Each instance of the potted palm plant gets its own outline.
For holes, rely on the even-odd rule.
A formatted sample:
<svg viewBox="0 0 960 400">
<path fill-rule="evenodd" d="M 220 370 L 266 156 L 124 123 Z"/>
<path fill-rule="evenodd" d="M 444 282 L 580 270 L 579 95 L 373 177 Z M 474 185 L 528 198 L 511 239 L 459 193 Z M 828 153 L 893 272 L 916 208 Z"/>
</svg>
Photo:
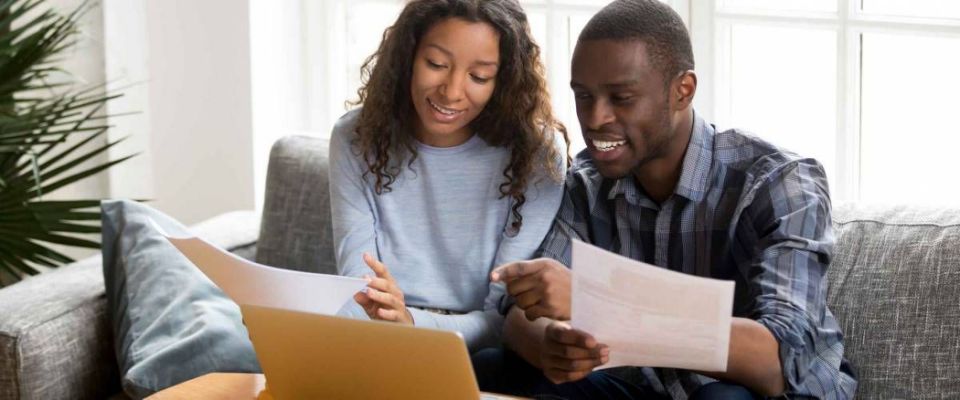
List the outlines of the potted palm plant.
<svg viewBox="0 0 960 400">
<path fill-rule="evenodd" d="M 59 245 L 98 248 L 99 243 L 89 237 L 100 232 L 99 199 L 49 200 L 49 195 L 66 186 L 88 178 L 130 158 L 129 156 L 110 161 L 103 160 L 107 150 L 120 141 L 106 141 L 107 126 L 103 111 L 106 102 L 118 95 L 105 93 L 102 87 L 78 88 L 57 65 L 57 57 L 75 43 L 79 17 L 90 8 L 86 3 L 65 16 L 51 9 L 43 10 L 43 0 L 0 0 L 0 288 L 46 269 L 71 262 L 72 258 L 56 250 Z"/>
</svg>

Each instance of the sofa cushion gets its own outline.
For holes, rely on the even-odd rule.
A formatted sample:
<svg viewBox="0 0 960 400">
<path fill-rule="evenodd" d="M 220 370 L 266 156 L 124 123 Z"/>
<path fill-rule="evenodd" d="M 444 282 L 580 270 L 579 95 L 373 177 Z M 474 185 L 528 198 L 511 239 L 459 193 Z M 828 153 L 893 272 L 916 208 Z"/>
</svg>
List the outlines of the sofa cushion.
<svg viewBox="0 0 960 400">
<path fill-rule="evenodd" d="M 210 372 L 260 372 L 259 367 L 245 328 L 241 322 L 239 308 L 159 233 L 150 221 L 154 220 L 168 232 L 184 231 L 184 227 L 169 217 L 145 205 L 127 201 L 113 201 L 102 204 L 104 279 L 122 385 L 127 394 L 137 398 Z"/>
<path fill-rule="evenodd" d="M 320 138 L 300 136 L 288 136 L 277 141 L 272 148 L 268 167 L 263 216 L 256 257 L 257 263 L 301 271 L 331 274 L 337 273 L 333 247 L 330 202 L 328 190 L 327 141 Z"/>
<path fill-rule="evenodd" d="M 836 208 L 834 214 L 837 242 L 835 256 L 828 273 L 829 282 L 828 303 L 841 324 L 845 337 L 846 355 L 859 373 L 858 397 L 863 398 L 960 398 L 960 210 L 895 207 L 870 207 L 847 205 Z"/>
</svg>

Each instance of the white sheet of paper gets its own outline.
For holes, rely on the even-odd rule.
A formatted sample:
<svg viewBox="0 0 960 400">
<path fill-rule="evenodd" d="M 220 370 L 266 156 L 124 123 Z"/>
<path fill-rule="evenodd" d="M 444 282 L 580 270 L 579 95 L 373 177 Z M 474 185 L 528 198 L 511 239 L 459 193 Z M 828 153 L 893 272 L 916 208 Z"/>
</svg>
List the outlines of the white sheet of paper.
<svg viewBox="0 0 960 400">
<path fill-rule="evenodd" d="M 571 326 L 591 334 L 598 342 L 607 344 L 610 349 L 609 362 L 600 368 L 626 366 L 664 367 L 705 371 L 726 371 L 734 289 L 734 282 L 698 277 L 668 270 L 624 257 L 573 239 L 572 256 L 572 295 Z"/>
<path fill-rule="evenodd" d="M 334 315 L 349 301 L 353 301 L 352 296 L 368 284 L 363 279 L 282 269 L 254 263 L 232 254 L 197 237 L 172 237 L 165 234 L 168 240 L 236 303 L 328 315 Z"/>
</svg>

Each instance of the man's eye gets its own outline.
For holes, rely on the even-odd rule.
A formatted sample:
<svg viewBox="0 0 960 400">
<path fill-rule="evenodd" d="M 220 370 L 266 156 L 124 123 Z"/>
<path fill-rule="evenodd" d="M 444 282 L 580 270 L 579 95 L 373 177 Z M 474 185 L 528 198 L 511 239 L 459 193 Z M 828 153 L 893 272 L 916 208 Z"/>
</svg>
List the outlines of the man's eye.
<svg viewBox="0 0 960 400">
<path fill-rule="evenodd" d="M 620 103 L 630 101 L 635 96 L 629 95 L 615 95 L 610 97 L 613 102 Z"/>
</svg>

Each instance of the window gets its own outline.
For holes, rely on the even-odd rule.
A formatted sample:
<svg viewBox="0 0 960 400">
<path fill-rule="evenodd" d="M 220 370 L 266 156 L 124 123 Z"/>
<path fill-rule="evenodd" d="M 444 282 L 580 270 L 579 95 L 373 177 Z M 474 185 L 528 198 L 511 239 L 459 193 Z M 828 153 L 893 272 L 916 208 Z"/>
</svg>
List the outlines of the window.
<svg viewBox="0 0 960 400">
<path fill-rule="evenodd" d="M 835 201 L 960 205 L 960 187 L 950 178 L 958 168 L 952 151 L 960 146 L 960 130 L 951 118 L 953 98 L 960 90 L 960 50 L 960 3 L 937 0 L 910 1 L 886 0 L 716 0 L 712 1 L 690 1 L 691 27 L 701 84 L 696 102 L 698 111 L 722 127 L 745 128 L 774 143 L 820 161 L 826 167 Z"/>
</svg>

